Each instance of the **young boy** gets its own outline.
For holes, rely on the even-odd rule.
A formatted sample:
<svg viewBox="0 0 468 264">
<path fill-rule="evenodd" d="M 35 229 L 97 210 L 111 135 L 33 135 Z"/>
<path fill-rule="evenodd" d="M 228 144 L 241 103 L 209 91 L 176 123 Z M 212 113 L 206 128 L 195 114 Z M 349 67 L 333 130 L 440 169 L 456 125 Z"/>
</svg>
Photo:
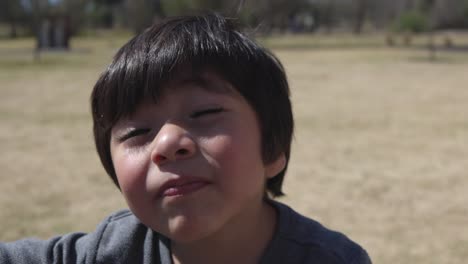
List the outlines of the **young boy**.
<svg viewBox="0 0 468 264">
<path fill-rule="evenodd" d="M 284 71 L 276 57 L 238 31 L 232 21 L 214 14 L 172 18 L 150 28 L 130 41 L 119 50 L 113 61 L 97 82 L 91 96 L 95 141 L 98 153 L 105 169 L 124 196 L 130 209 L 115 213 L 102 222 L 94 232 L 89 234 L 74 233 L 44 241 L 28 239 L 0 245 L 0 263 L 262 263 L 371 263 L 367 253 L 359 246 L 340 233 L 329 230 L 270 198 L 282 195 L 281 186 L 289 159 L 293 122 L 288 85 Z"/>
</svg>

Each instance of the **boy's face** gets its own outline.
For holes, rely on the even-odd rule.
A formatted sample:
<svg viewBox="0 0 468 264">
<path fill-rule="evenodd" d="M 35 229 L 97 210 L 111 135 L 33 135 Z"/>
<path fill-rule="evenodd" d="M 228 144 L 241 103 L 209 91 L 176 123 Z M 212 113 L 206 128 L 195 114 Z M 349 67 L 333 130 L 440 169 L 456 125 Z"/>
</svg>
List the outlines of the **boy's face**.
<svg viewBox="0 0 468 264">
<path fill-rule="evenodd" d="M 131 210 L 144 224 L 176 241 L 183 242 L 194 241 L 232 229 L 241 228 L 241 224 L 255 216 L 263 205 L 264 188 L 266 179 L 275 176 L 286 164 L 283 156 L 271 164 L 264 164 L 261 153 L 261 140 L 259 124 L 255 112 L 242 96 L 228 83 L 212 73 L 201 74 L 204 84 L 188 81 L 171 83 L 164 87 L 163 92 L 156 104 L 152 101 L 143 102 L 132 115 L 119 121 L 113 128 L 111 138 L 111 153 L 116 174 L 123 194 Z"/>
</svg>

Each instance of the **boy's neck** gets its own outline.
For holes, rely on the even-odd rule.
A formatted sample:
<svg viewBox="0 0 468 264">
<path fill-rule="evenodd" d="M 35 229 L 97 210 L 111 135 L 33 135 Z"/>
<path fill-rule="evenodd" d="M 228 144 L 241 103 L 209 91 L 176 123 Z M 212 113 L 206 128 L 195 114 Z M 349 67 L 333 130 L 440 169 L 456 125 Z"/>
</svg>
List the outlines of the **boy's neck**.
<svg viewBox="0 0 468 264">
<path fill-rule="evenodd" d="M 277 218 L 276 210 L 267 202 L 262 199 L 261 204 L 249 209 L 251 212 L 239 217 L 228 223 L 227 227 L 213 235 L 200 241 L 196 241 L 192 243 L 178 243 L 172 240 L 171 245 L 174 264 L 186 263 L 258 263 L 269 243 L 272 240 L 276 226 Z"/>
</svg>

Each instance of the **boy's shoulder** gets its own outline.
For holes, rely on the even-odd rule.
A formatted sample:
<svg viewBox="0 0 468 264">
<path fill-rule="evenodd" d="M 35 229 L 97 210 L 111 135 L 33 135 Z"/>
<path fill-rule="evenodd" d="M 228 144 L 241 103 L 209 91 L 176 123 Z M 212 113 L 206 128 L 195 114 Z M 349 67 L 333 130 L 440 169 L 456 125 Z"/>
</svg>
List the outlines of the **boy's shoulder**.
<svg viewBox="0 0 468 264">
<path fill-rule="evenodd" d="M 117 211 L 116 211 L 109 215 L 99 224 L 98 228 L 98 230 L 101 226 L 105 228 L 109 227 L 118 228 L 132 228 L 136 227 L 141 224 L 134 214 L 128 209 L 122 209 Z"/>
<path fill-rule="evenodd" d="M 276 201 L 271 201 L 271 203 L 276 209 L 278 213 L 278 219 L 277 228 L 272 242 L 267 250 L 265 257 L 265 263 L 297 263 L 347 263 L 366 264 L 371 263 L 370 259 L 367 253 L 363 248 L 343 234 L 339 232 L 331 230 L 327 228 L 315 220 L 305 217 L 286 205 Z"/>
<path fill-rule="evenodd" d="M 170 263 L 169 250 L 166 245 L 161 242 L 162 241 L 158 234 L 142 224 L 129 210 L 121 210 L 105 218 L 92 233 L 72 233 L 65 235 L 52 238 L 48 240 L 32 239 L 25 239 L 8 243 L 0 243 L 0 263 L 4 264 L 33 263 L 56 263 L 59 259 L 61 263 L 84 263 L 88 264 L 103 263 L 111 263 L 115 264 L 124 263 Z"/>
<path fill-rule="evenodd" d="M 140 222 L 140 221 L 130 210 L 126 209 L 115 212 L 104 220 L 96 230 L 100 235 L 96 244 L 99 249 L 96 253 L 97 263 L 129 263 L 128 261 L 135 263 L 170 263 L 170 252 L 167 244 L 164 244 L 164 238 Z"/>
</svg>

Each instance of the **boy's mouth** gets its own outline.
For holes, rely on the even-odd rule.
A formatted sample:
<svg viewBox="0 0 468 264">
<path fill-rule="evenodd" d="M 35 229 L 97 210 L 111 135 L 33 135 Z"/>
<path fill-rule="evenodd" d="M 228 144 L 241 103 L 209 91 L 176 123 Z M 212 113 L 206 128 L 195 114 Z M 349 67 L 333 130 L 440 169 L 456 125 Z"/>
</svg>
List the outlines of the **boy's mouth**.
<svg viewBox="0 0 468 264">
<path fill-rule="evenodd" d="M 196 178 L 188 177 L 183 177 L 181 178 L 169 180 L 162 185 L 159 193 L 159 197 L 163 197 L 180 196 L 189 194 L 194 192 L 208 185 L 209 183 L 208 181 Z"/>
</svg>

